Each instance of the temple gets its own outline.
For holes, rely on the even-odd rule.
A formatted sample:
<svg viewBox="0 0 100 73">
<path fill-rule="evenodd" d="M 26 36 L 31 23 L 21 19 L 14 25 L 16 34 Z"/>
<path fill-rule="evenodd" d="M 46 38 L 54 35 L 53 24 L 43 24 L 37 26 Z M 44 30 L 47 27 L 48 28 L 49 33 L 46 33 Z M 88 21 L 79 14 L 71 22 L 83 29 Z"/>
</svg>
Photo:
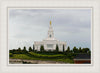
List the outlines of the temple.
<svg viewBox="0 0 100 73">
<path fill-rule="evenodd" d="M 43 46 L 44 46 L 44 50 L 49 51 L 50 50 L 51 51 L 56 50 L 56 46 L 58 45 L 59 51 L 64 51 L 62 50 L 66 49 L 66 42 L 63 42 L 58 40 L 54 38 L 54 34 L 51 21 L 50 22 L 48 33 L 48 37 L 42 41 L 36 41 L 34 42 L 35 50 L 40 51 L 40 47 Z"/>
</svg>

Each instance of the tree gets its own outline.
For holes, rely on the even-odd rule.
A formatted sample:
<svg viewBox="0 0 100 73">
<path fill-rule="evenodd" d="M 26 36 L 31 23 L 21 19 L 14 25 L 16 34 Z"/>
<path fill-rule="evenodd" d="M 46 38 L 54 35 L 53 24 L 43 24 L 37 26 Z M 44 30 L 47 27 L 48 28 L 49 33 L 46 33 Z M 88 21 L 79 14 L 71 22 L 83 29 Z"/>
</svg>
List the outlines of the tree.
<svg viewBox="0 0 100 73">
<path fill-rule="evenodd" d="M 85 52 L 87 53 L 91 50 L 89 48 L 85 48 Z"/>
<path fill-rule="evenodd" d="M 91 54 L 91 51 L 89 49 L 88 54 L 92 55 Z"/>
<path fill-rule="evenodd" d="M 78 53 L 79 52 L 77 48 L 74 46 L 73 51 L 74 53 Z"/>
<path fill-rule="evenodd" d="M 59 48 L 57 44 L 56 47 L 56 52 L 59 52 Z"/>
<path fill-rule="evenodd" d="M 16 48 L 15 50 L 14 48 L 11 52 L 11 53 L 16 54 L 17 54 Z"/>
<path fill-rule="evenodd" d="M 65 48 L 63 44 L 63 53 L 65 50 Z"/>
<path fill-rule="evenodd" d="M 71 48 L 68 46 L 66 52 L 64 53 L 66 56 L 66 58 L 72 59 L 73 57 L 73 51 L 69 49 Z"/>
<path fill-rule="evenodd" d="M 27 53 L 27 52 L 25 45 L 22 51 L 24 52 L 22 53 Z"/>
<path fill-rule="evenodd" d="M 26 51 L 26 47 L 24 45 L 23 51 Z"/>
<path fill-rule="evenodd" d="M 29 52 L 32 52 L 32 48 L 30 46 L 29 48 Z"/>
<path fill-rule="evenodd" d="M 18 51 L 18 53 L 22 54 L 21 53 L 21 48 L 19 46 Z"/>
<path fill-rule="evenodd" d="M 41 45 L 40 50 L 42 52 L 44 52 L 44 47 L 45 46 Z"/>
<path fill-rule="evenodd" d="M 79 53 L 82 53 L 82 50 L 80 46 L 79 49 Z"/>
<path fill-rule="evenodd" d="M 88 53 L 89 52 L 89 48 L 83 48 L 82 51 L 82 53 Z"/>
<path fill-rule="evenodd" d="M 70 48 L 69 45 L 66 51 L 68 54 L 70 52 Z"/>
<path fill-rule="evenodd" d="M 13 50 L 9 50 L 9 53 L 13 53 L 14 55 L 15 49 L 11 49 Z"/>
<path fill-rule="evenodd" d="M 34 44 L 33 43 L 33 53 L 35 49 Z"/>
<path fill-rule="evenodd" d="M 21 51 L 21 48 L 19 46 L 18 51 Z"/>
</svg>

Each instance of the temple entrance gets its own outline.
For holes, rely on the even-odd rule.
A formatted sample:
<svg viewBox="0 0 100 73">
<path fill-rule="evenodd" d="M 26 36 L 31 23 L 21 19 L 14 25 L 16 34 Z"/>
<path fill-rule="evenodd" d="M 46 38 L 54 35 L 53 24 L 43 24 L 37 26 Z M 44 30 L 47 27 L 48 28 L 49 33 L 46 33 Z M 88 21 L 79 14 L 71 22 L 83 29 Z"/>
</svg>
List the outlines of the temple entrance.
<svg viewBox="0 0 100 73">
<path fill-rule="evenodd" d="M 52 50 L 53 48 L 53 44 L 47 44 L 47 48 L 48 50 Z"/>
</svg>

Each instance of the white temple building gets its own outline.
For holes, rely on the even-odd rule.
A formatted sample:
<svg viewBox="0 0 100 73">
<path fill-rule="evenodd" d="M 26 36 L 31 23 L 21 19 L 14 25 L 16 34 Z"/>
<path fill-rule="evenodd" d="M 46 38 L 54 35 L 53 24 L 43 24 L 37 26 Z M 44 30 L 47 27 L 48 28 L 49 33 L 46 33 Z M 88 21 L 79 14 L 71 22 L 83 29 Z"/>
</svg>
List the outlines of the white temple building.
<svg viewBox="0 0 100 73">
<path fill-rule="evenodd" d="M 51 24 L 51 20 L 50 23 L 50 24 L 48 32 L 48 37 L 42 41 L 36 41 L 34 42 L 35 50 L 40 51 L 40 47 L 43 45 L 44 46 L 44 50 L 48 51 L 49 50 L 54 51 L 52 50 L 56 50 L 56 45 L 58 45 L 59 51 L 63 51 L 63 48 L 66 49 L 66 42 L 63 42 L 58 40 L 54 38 L 54 34 L 53 29 Z"/>
</svg>

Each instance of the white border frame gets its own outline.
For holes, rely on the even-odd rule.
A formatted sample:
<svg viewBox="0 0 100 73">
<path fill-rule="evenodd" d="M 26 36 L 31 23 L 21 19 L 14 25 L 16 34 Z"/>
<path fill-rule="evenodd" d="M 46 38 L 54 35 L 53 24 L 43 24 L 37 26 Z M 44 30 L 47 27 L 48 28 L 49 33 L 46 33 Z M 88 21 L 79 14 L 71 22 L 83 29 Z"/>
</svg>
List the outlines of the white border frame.
<svg viewBox="0 0 100 73">
<path fill-rule="evenodd" d="M 9 0 L 10 1 L 4 0 L 2 1 L 0 1 L 0 73 L 19 73 L 17 72 L 22 73 L 22 72 L 26 73 L 30 73 L 28 72 L 33 73 L 33 72 L 38 73 L 51 73 L 51 72 L 55 73 L 59 72 L 57 73 L 68 73 L 66 72 L 71 73 L 91 73 L 89 72 L 94 73 L 100 73 L 100 45 L 99 46 L 100 40 L 100 31 L 99 33 L 100 29 L 100 20 L 99 22 L 100 18 L 100 2 L 96 0 L 91 0 L 93 1 L 88 0 L 84 1 L 86 0 L 79 0 L 73 1 L 75 0 L 68 1 L 58 0 L 60 1 L 53 0 L 55 1 L 50 0 L 46 1 L 45 0 L 39 1 L 41 0 L 34 1 L 36 0 L 32 1 L 29 1 L 25 0 L 27 1 L 20 0 L 22 1 L 17 0 L 19 1 L 13 0 L 15 1 Z M 91 66 L 74 66 L 76 65 L 70 66 L 72 65 L 67 66 L 63 65 L 59 66 L 47 66 L 49 65 L 45 66 L 43 65 L 39 66 L 35 66 L 37 65 L 33 66 L 34 65 L 29 66 L 7 66 L 7 38 L 7 23 L 6 25 L 7 17 L 6 19 L 7 13 L 6 8 L 9 7 L 31 7 L 29 6 L 36 7 L 42 7 L 40 6 L 45 7 L 74 7 L 72 6 L 77 7 L 93 7 L 94 11 L 93 22 L 94 20 L 93 25 L 93 33 L 94 31 L 93 38 L 93 65 Z"/>
<path fill-rule="evenodd" d="M 93 31 L 93 18 L 92 18 L 93 17 L 93 7 L 52 7 L 52 8 L 51 7 L 39 7 L 38 8 L 36 7 L 34 8 L 34 7 L 9 7 L 7 8 L 7 23 L 6 24 L 7 24 L 7 26 L 9 26 L 9 24 L 8 24 L 9 22 L 8 22 L 9 21 L 9 9 L 91 9 L 91 29 L 90 30 L 91 30 L 90 34 L 91 33 L 91 59 L 90 60 L 91 60 L 91 63 L 90 64 L 9 64 L 9 49 L 7 48 L 8 49 L 8 55 L 7 56 L 8 56 L 8 61 L 7 61 L 9 66 L 10 65 L 11 66 L 17 65 L 18 66 L 18 65 L 22 65 L 22 66 L 28 66 L 28 65 L 30 66 L 31 65 L 35 66 L 35 65 L 39 65 L 40 66 L 40 65 L 44 65 L 45 67 L 46 65 L 53 65 L 54 66 L 54 65 L 57 66 L 60 65 L 63 66 L 63 65 L 69 66 L 69 65 L 72 65 L 73 66 L 73 65 L 76 65 L 79 66 L 82 65 L 82 66 L 90 66 L 93 65 L 93 57 L 92 56 L 93 53 L 92 53 L 93 51 L 92 51 L 93 48 L 92 47 L 93 47 L 93 42 L 92 41 L 94 39 L 92 37 L 93 36 L 93 32 L 92 31 Z M 7 36 L 10 35 L 7 33 Z M 10 43 L 8 42 L 8 44 L 7 45 L 10 46 L 8 45 Z M 7 28 L 7 30 L 10 28 Z M 8 32 L 8 31 L 7 31 Z"/>
</svg>

